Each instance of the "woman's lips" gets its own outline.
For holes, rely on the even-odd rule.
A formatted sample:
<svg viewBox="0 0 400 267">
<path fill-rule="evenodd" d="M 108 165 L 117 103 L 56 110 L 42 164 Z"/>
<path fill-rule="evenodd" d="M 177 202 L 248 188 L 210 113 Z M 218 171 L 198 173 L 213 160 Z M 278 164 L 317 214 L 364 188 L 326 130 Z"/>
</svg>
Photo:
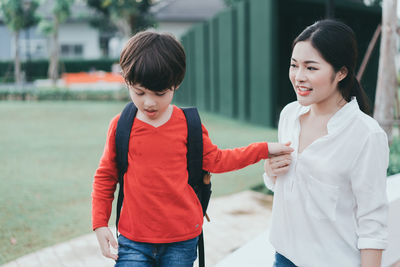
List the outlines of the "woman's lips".
<svg viewBox="0 0 400 267">
<path fill-rule="evenodd" d="M 308 96 L 312 91 L 312 89 L 307 87 L 299 86 L 297 87 L 296 88 L 297 95 L 298 93 L 301 96 Z"/>
</svg>

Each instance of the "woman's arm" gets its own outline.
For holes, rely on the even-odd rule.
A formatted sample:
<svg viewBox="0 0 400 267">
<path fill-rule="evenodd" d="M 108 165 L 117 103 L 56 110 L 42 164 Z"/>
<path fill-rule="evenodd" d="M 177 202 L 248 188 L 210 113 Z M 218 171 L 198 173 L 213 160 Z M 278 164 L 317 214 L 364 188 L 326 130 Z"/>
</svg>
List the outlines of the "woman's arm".
<svg viewBox="0 0 400 267">
<path fill-rule="evenodd" d="M 382 254 L 382 250 L 374 249 L 361 249 L 361 267 L 380 267 L 381 265 Z"/>
<path fill-rule="evenodd" d="M 388 166 L 389 151 L 387 138 L 384 132 L 375 132 L 368 135 L 363 142 L 359 155 L 354 161 L 352 166 L 351 185 L 356 203 L 356 212 L 357 226 L 356 233 L 358 237 L 357 247 L 362 252 L 361 256 L 362 266 L 380 266 L 378 265 L 363 265 L 373 263 L 376 257 L 371 256 L 387 247 L 387 235 L 388 205 L 386 193 L 386 170 Z"/>
</svg>

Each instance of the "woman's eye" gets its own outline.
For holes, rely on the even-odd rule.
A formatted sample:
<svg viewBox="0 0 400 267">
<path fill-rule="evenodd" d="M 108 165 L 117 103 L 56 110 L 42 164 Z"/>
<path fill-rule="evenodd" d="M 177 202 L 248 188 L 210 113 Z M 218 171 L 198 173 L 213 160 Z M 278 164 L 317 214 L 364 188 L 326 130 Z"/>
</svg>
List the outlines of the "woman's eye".
<svg viewBox="0 0 400 267">
<path fill-rule="evenodd" d="M 297 67 L 296 64 L 290 64 L 291 69 L 292 68 L 296 68 Z"/>
<path fill-rule="evenodd" d="M 307 69 L 311 71 L 316 70 L 317 70 L 317 68 L 311 67 L 307 67 Z"/>
</svg>

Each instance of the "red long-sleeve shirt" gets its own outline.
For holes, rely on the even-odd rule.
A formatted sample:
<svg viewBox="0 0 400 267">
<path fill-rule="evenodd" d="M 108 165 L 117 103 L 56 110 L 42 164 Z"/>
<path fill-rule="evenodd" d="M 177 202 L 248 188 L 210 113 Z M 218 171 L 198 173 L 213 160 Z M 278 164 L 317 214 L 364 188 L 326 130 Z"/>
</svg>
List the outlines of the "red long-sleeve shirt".
<svg viewBox="0 0 400 267">
<path fill-rule="evenodd" d="M 135 118 L 130 137 L 127 171 L 124 178 L 124 201 L 118 227 L 119 232 L 127 238 L 138 242 L 159 243 L 166 243 L 182 241 L 196 237 L 201 233 L 203 218 L 200 202 L 188 182 L 188 176 L 186 160 L 187 146 L 187 126 L 186 119 L 182 110 L 174 106 L 171 118 L 164 124 L 156 128 L 136 118 Z M 119 115 L 111 120 L 104 151 L 94 177 L 92 199 L 92 217 L 93 229 L 108 225 L 114 194 L 118 180 L 118 173 L 116 163 L 115 134 Z M 203 127 L 203 169 L 213 173 L 218 173 L 238 170 L 268 157 L 268 146 L 266 142 L 252 144 L 246 147 L 222 150 L 212 143 L 204 126 Z"/>
</svg>

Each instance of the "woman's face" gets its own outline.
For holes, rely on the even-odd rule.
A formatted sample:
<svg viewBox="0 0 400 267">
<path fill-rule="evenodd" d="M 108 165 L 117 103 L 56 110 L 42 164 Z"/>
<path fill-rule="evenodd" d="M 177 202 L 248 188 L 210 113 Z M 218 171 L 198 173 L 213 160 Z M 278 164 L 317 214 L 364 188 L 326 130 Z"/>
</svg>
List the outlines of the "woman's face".
<svg viewBox="0 0 400 267">
<path fill-rule="evenodd" d="M 346 76 L 342 70 L 336 73 L 331 65 L 323 59 L 319 52 L 313 47 L 309 41 L 301 41 L 296 44 L 293 50 L 291 60 L 289 72 L 289 77 L 297 96 L 297 99 L 301 105 L 306 106 L 314 104 L 324 104 L 325 102 L 340 98 L 341 95 L 338 89 L 338 82 Z"/>
</svg>

